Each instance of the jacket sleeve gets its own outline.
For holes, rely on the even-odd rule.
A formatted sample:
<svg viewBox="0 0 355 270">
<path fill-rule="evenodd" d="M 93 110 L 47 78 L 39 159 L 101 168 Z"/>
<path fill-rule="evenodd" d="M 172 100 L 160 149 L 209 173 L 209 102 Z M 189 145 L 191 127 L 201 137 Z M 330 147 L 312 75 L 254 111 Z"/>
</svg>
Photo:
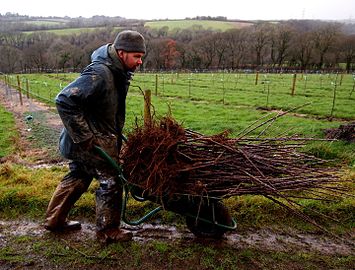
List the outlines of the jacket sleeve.
<svg viewBox="0 0 355 270">
<path fill-rule="evenodd" d="M 74 143 L 79 143 L 92 138 L 93 134 L 89 126 L 87 117 L 88 115 L 88 110 L 96 110 L 92 106 L 93 100 L 99 98 L 101 92 L 105 89 L 104 84 L 104 80 L 99 75 L 83 74 L 62 90 L 57 96 L 55 100 L 57 109 L 63 123 Z"/>
</svg>

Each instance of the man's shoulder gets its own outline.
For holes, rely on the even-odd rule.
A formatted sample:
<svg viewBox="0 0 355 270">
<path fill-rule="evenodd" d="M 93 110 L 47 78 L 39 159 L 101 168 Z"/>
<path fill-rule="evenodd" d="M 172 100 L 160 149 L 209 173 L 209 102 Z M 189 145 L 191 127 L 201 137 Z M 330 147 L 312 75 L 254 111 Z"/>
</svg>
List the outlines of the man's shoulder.
<svg viewBox="0 0 355 270">
<path fill-rule="evenodd" d="M 112 73 L 109 67 L 103 63 L 98 62 L 94 62 L 89 65 L 83 70 L 81 74 L 82 76 L 89 75 L 94 75 L 98 76 L 102 78 L 106 78 L 112 76 Z"/>
</svg>

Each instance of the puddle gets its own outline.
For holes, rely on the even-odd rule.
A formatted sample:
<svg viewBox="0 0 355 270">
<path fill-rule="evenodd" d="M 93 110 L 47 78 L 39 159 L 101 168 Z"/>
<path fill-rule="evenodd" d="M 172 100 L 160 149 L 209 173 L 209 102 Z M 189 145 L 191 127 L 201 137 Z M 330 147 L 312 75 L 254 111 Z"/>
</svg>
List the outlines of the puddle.
<svg viewBox="0 0 355 270">
<path fill-rule="evenodd" d="M 257 247 L 268 250 L 281 251 L 288 252 L 296 249 L 305 251 L 308 250 L 314 250 L 322 253 L 323 254 L 354 254 L 355 250 L 355 242 L 347 243 L 324 236 L 321 236 L 309 234 L 296 234 L 292 235 L 281 233 L 276 233 L 269 230 L 260 230 L 256 232 L 248 232 L 242 235 L 235 233 L 228 235 L 226 240 L 230 245 L 239 244 L 246 247 L 250 246 Z"/>
<path fill-rule="evenodd" d="M 299 250 L 303 252 L 310 250 L 316 251 L 325 254 L 332 254 L 349 255 L 355 253 L 355 242 L 345 243 L 329 237 L 309 234 L 292 234 L 280 233 L 269 230 L 264 230 L 241 232 L 236 231 L 227 233 L 222 240 L 210 240 L 198 239 L 184 227 L 179 227 L 156 224 L 145 224 L 137 226 L 132 226 L 123 224 L 122 228 L 132 231 L 133 235 L 133 241 L 144 243 L 151 241 L 163 241 L 172 242 L 182 240 L 186 243 L 193 243 L 198 242 L 203 243 L 216 244 L 233 248 L 254 248 L 258 249 L 285 252 Z M 7 237 L 12 236 L 24 236 L 41 237 L 50 235 L 51 233 L 45 230 L 41 224 L 33 221 L 0 221 L 0 246 L 6 246 Z M 96 239 L 95 228 L 95 224 L 84 222 L 81 230 L 61 235 L 66 238 L 71 238 L 78 241 L 88 239 Z M 352 237 L 350 241 L 353 241 L 354 237 Z"/>
<path fill-rule="evenodd" d="M 33 169 L 49 169 L 53 167 L 63 167 L 68 165 L 68 162 L 63 161 L 65 162 L 48 163 L 42 163 L 32 164 L 28 164 L 27 167 Z"/>
</svg>

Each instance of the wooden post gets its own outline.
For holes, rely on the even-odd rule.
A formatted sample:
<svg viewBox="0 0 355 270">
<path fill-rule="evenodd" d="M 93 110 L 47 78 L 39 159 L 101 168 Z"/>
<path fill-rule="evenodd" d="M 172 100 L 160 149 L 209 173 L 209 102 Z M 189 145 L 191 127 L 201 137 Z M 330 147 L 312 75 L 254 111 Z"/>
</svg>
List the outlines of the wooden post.
<svg viewBox="0 0 355 270">
<path fill-rule="evenodd" d="M 17 83 L 19 94 L 20 102 L 21 106 L 23 105 L 22 94 L 20 79 L 20 77 L 21 76 L 17 75 Z"/>
<path fill-rule="evenodd" d="M 334 111 L 335 107 L 336 96 L 337 84 L 337 80 L 335 80 L 334 84 L 333 95 L 332 106 L 330 114 L 330 120 L 332 121 Z"/>
<path fill-rule="evenodd" d="M 307 77 L 305 74 L 304 79 L 304 93 L 306 96 L 307 86 Z"/>
<path fill-rule="evenodd" d="M 349 98 L 351 98 L 353 91 L 354 93 L 355 87 L 355 77 L 353 80 L 353 84 L 352 91 L 350 93 Z"/>
<path fill-rule="evenodd" d="M 10 94 L 9 93 L 8 77 L 9 76 L 5 75 L 5 85 L 6 95 Z"/>
<path fill-rule="evenodd" d="M 150 109 L 151 105 L 151 91 L 149 90 L 145 90 L 144 93 L 144 126 L 146 126 L 146 127 L 151 125 L 151 120 L 152 122 Z"/>
<path fill-rule="evenodd" d="M 256 86 L 258 84 L 259 72 L 256 72 L 255 83 Z"/>
<path fill-rule="evenodd" d="M 156 74 L 155 87 L 155 96 L 157 96 L 158 92 L 158 74 Z"/>
<path fill-rule="evenodd" d="M 270 91 L 269 82 L 267 82 L 267 96 L 266 107 L 268 107 L 269 101 Z"/>
<path fill-rule="evenodd" d="M 188 80 L 189 82 L 188 91 L 188 97 L 191 98 L 191 78 L 189 76 Z"/>
<path fill-rule="evenodd" d="M 291 92 L 292 97 L 295 93 L 296 80 L 297 74 L 295 74 L 297 73 L 293 74 L 293 81 L 291 91 Z"/>
<path fill-rule="evenodd" d="M 340 87 L 342 84 L 342 83 L 344 75 L 342 72 L 341 75 L 339 85 Z"/>
<path fill-rule="evenodd" d="M 29 81 L 30 80 L 26 79 L 26 95 L 28 99 L 30 98 L 29 93 Z"/>
<path fill-rule="evenodd" d="M 223 96 L 222 94 L 223 98 L 222 101 L 224 106 L 225 104 L 225 88 L 224 79 L 222 79 L 222 84 L 223 90 L 222 88 L 223 92 Z"/>
</svg>

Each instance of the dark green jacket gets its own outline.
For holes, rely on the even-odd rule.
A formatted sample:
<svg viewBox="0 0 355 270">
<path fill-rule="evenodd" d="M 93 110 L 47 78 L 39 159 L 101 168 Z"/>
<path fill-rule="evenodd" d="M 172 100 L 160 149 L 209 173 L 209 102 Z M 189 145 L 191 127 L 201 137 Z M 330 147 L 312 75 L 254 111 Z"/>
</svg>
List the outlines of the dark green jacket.
<svg viewBox="0 0 355 270">
<path fill-rule="evenodd" d="M 60 151 L 63 156 L 70 159 L 74 159 L 81 154 L 82 150 L 77 144 L 93 137 L 103 137 L 112 140 L 116 140 L 120 139 L 125 120 L 125 102 L 129 84 L 130 76 L 129 72 L 124 71 L 122 65 L 110 44 L 107 44 L 94 51 L 91 57 L 92 62 L 82 72 L 78 78 L 63 89 L 57 96 L 55 100 L 58 112 L 64 125 L 64 128 L 60 137 Z"/>
</svg>

